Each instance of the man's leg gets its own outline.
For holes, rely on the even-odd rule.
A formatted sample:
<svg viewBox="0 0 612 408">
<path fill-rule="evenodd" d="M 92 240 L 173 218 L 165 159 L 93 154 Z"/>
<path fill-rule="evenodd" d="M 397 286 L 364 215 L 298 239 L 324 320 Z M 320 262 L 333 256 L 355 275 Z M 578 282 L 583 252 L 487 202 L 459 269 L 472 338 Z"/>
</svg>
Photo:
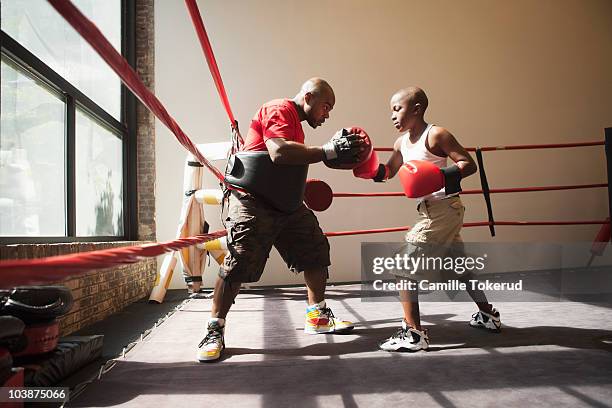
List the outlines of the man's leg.
<svg viewBox="0 0 612 408">
<path fill-rule="evenodd" d="M 267 215 L 265 211 L 261 211 L 257 202 L 250 198 L 239 199 L 231 195 L 228 213 L 228 252 L 221 267 L 215 284 L 211 315 L 207 322 L 205 337 L 198 346 L 197 357 L 199 361 L 210 361 L 219 359 L 225 347 L 224 338 L 225 319 L 240 289 L 240 282 L 257 281 L 263 271 L 267 257 L 272 245 L 274 220 Z"/>
<path fill-rule="evenodd" d="M 313 305 L 322 302 L 325 298 L 325 293 L 327 277 L 327 273 L 325 268 L 320 267 L 318 268 L 314 268 L 308 269 L 304 271 L 304 277 L 305 283 L 307 287 L 308 297 L 308 304 Z"/>
<path fill-rule="evenodd" d="M 331 310 L 327 305 L 325 301 L 325 293 L 327 277 L 327 271 L 325 267 L 317 267 L 315 268 L 308 268 L 303 271 L 308 295 L 308 303 L 305 327 L 305 332 L 309 334 L 330 333 L 345 332 L 353 329 L 354 325 L 350 322 L 336 318 Z"/>
<path fill-rule="evenodd" d="M 221 277 L 217 277 L 214 290 L 213 304 L 211 310 L 211 318 L 220 318 L 225 319 L 226 316 L 232 305 L 234 300 L 239 292 L 241 284 L 228 282 Z"/>
</svg>

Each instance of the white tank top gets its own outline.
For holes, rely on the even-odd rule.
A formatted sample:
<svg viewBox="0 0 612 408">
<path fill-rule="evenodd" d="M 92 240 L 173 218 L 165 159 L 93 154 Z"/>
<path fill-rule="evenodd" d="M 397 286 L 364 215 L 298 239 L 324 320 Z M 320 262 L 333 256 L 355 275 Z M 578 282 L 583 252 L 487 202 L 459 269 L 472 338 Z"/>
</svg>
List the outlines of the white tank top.
<svg viewBox="0 0 612 408">
<path fill-rule="evenodd" d="M 419 160 L 431 162 L 440 168 L 447 167 L 447 157 L 441 157 L 434 154 L 429 151 L 426 145 L 426 143 L 429 133 L 434 124 L 429 124 L 420 136 L 416 143 L 412 144 L 410 141 L 410 134 L 406 133 L 402 138 L 401 147 L 401 153 L 403 158 L 403 162 L 405 163 L 411 160 Z M 440 200 L 457 194 L 454 194 L 447 196 L 445 192 L 443 188 L 429 195 L 419 198 L 418 201 L 420 202 L 424 200 Z"/>
</svg>

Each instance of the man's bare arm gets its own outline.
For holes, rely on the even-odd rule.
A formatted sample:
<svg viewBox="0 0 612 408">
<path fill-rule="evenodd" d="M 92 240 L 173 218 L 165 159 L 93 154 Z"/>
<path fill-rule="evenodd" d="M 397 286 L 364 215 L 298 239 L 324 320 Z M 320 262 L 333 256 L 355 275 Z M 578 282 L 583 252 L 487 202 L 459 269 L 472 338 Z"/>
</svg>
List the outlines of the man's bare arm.
<svg viewBox="0 0 612 408">
<path fill-rule="evenodd" d="M 270 156 L 273 163 L 280 164 L 299 165 L 316 163 L 322 161 L 325 156 L 322 147 L 318 146 L 307 146 L 303 144 L 291 141 L 288 141 L 282 138 L 271 138 L 265 142 Z"/>
</svg>

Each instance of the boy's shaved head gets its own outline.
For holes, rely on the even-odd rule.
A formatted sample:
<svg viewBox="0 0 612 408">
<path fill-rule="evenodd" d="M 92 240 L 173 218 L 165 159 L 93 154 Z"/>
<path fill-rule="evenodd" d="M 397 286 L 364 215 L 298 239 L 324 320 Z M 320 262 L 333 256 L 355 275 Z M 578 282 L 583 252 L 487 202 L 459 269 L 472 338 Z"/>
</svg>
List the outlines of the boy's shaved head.
<svg viewBox="0 0 612 408">
<path fill-rule="evenodd" d="M 428 99 L 424 91 L 418 87 L 413 86 L 401 89 L 394 93 L 390 102 L 392 113 L 391 119 L 394 125 L 399 131 L 403 132 L 410 129 L 414 130 L 415 126 L 424 124 L 424 115 L 428 105 Z"/>
<path fill-rule="evenodd" d="M 417 103 L 421 105 L 423 114 L 427 108 L 428 104 L 428 99 L 426 94 L 421 88 L 417 87 L 408 87 L 398 90 L 391 99 L 400 102 L 405 102 L 407 106 L 413 106 Z"/>
</svg>

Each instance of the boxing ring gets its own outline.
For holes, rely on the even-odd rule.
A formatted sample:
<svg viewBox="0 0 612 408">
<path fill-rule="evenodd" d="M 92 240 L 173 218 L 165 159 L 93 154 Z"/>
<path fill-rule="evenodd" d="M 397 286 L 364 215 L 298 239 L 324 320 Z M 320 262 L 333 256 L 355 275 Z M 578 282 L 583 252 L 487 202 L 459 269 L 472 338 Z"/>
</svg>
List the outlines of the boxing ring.
<svg viewBox="0 0 612 408">
<path fill-rule="evenodd" d="M 230 120 L 233 142 L 213 145 L 195 145 L 152 92 L 147 89 L 127 62 L 119 55 L 92 22 L 88 20 L 67 0 L 48 0 L 57 11 L 82 35 L 140 100 L 173 134 L 187 152 L 183 188 L 185 193 L 175 241 L 38 259 L 0 261 L 0 288 L 58 282 L 88 271 L 165 255 L 150 301 L 162 302 L 173 272 L 181 270 L 193 295 L 187 299 L 174 312 L 101 368 L 98 376 L 80 387 L 69 406 L 140 406 L 189 404 L 223 406 L 316 406 L 330 404 L 354 406 L 412 402 L 418 404 L 451 406 L 471 400 L 470 393 L 495 389 L 494 395 L 482 397 L 482 405 L 496 405 L 505 399 L 520 397 L 530 401 L 547 398 L 563 405 L 585 400 L 588 393 L 593 403 L 612 400 L 612 321 L 608 305 L 526 302 L 498 304 L 504 312 L 504 336 L 493 336 L 465 329 L 464 317 L 471 313 L 471 304 L 423 302 L 424 324 L 445 327 L 436 334 L 434 353 L 415 355 L 390 355 L 376 351 L 376 345 L 397 323 L 397 304 L 361 302 L 360 285 L 331 286 L 326 297 L 337 302 L 338 314 L 356 321 L 356 331 L 342 336 L 303 336 L 304 289 L 272 288 L 243 291 L 230 314 L 226 340 L 229 345 L 220 364 L 200 365 L 192 357 L 211 307 L 211 300 L 198 295 L 208 255 L 220 265 L 227 251 L 226 230 L 210 231 L 205 216 L 206 206 L 223 204 L 223 191 L 203 188 L 204 171 L 214 174 L 222 188 L 229 188 L 222 173 L 211 163 L 235 152 L 241 137 L 195 0 L 185 0 L 222 102 Z M 464 191 L 460 194 L 483 196 L 487 209 L 487 220 L 465 223 L 464 228 L 485 227 L 496 237 L 496 227 L 520 227 L 590 225 L 598 227 L 593 243 L 587 250 L 585 268 L 593 267 L 594 259 L 603 255 L 611 234 L 609 216 L 612 212 L 612 127 L 605 130 L 605 140 L 559 144 L 472 147 L 479 165 L 481 189 Z M 490 188 L 483 153 L 493 154 L 497 151 L 573 148 L 599 148 L 606 147 L 608 181 L 585 184 Z M 490 195 L 608 188 L 609 213 L 590 219 L 549 221 L 537 220 L 496 220 Z M 403 192 L 356 193 L 335 191 L 321 180 L 309 180 L 304 200 L 310 208 L 325 212 L 336 200 L 403 197 Z M 410 225 L 375 229 L 325 232 L 330 237 L 409 231 Z M 523 372 L 546 372 L 526 381 Z M 438 365 L 437 377 L 428 377 L 426 373 Z M 465 366 L 473 368 L 473 377 L 464 375 Z M 392 149 L 378 146 L 375 150 L 384 152 Z"/>
</svg>

